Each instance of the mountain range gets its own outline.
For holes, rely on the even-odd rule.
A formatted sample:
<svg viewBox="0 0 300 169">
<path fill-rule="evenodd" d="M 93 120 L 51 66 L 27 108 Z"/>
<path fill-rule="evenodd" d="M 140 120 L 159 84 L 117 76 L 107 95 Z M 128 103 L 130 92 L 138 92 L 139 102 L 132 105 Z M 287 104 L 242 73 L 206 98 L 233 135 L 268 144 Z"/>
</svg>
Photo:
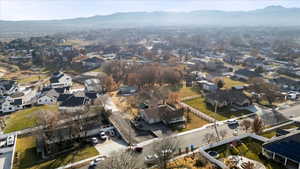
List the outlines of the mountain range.
<svg viewBox="0 0 300 169">
<path fill-rule="evenodd" d="M 56 20 L 46 20 L 24 21 L 0 21 L 0 33 L 15 33 L 19 32 L 26 33 L 38 32 L 43 33 L 47 33 L 71 31 L 84 30 L 106 28 L 131 28 L 142 27 L 181 26 L 270 26 L 274 27 L 291 26 L 300 26 L 299 17 L 300 19 L 300 8 L 287 8 L 280 6 L 270 6 L 265 8 L 249 11 L 229 11 L 206 10 L 186 12 L 139 12 L 117 13 L 109 15 L 100 15 L 84 18 L 80 18 Z"/>
</svg>

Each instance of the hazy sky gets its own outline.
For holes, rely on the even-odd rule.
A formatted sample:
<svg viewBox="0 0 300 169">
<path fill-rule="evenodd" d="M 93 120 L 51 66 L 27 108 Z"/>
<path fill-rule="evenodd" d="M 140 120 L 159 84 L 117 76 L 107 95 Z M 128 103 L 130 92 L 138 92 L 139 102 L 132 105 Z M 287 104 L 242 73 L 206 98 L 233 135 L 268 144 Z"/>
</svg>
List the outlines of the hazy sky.
<svg viewBox="0 0 300 169">
<path fill-rule="evenodd" d="M 105 15 L 120 12 L 145 11 L 181 11 L 204 10 L 223 10 L 227 11 L 246 10 L 252 10 L 272 5 L 281 5 L 285 7 L 300 7 L 300 0 L 0 0 L 0 20 L 30 20 L 53 19 L 58 19 L 80 17 L 86 17 L 96 15 Z"/>
</svg>

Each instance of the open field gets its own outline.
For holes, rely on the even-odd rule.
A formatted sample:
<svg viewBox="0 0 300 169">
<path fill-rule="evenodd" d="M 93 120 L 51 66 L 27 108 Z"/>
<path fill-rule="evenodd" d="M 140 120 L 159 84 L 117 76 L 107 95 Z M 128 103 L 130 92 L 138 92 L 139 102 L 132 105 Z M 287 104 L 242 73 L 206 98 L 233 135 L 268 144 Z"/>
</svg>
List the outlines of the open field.
<svg viewBox="0 0 300 169">
<path fill-rule="evenodd" d="M 83 147 L 75 151 L 62 155 L 56 157 L 55 159 L 46 161 L 41 161 L 41 157 L 37 155 L 36 150 L 36 138 L 33 136 L 25 136 L 27 137 L 18 138 L 17 141 L 16 151 L 18 158 L 13 168 L 16 169 L 53 169 L 62 166 L 91 157 L 98 155 L 97 151 L 93 146 L 89 146 Z"/>
<path fill-rule="evenodd" d="M 34 127 L 38 125 L 38 112 L 41 111 L 50 111 L 48 112 L 58 111 L 58 106 L 56 105 L 47 105 L 43 106 L 37 106 L 30 108 L 22 110 L 20 110 L 9 115 L 6 121 L 5 120 L 6 126 L 4 130 L 4 133 L 8 133 L 16 131 L 21 130 L 28 128 Z"/>
<path fill-rule="evenodd" d="M 244 115 L 251 113 L 251 112 L 244 110 L 239 110 L 234 112 L 230 111 L 230 108 L 228 107 L 222 108 L 217 110 L 217 112 L 214 112 L 214 108 L 211 105 L 207 104 L 206 103 L 204 98 L 203 97 L 200 97 L 196 98 L 184 101 L 187 104 L 195 108 L 213 118 L 220 121 Z"/>
<path fill-rule="evenodd" d="M 261 153 L 262 142 L 259 141 L 251 138 L 246 138 L 239 141 L 236 146 L 232 147 L 231 148 L 230 144 L 223 145 L 206 151 L 215 151 L 219 153 L 219 159 L 223 159 L 231 155 L 238 155 L 243 156 L 250 159 L 257 161 L 263 164 L 268 169 L 284 169 L 284 167 L 272 161 L 265 158 Z"/>
</svg>

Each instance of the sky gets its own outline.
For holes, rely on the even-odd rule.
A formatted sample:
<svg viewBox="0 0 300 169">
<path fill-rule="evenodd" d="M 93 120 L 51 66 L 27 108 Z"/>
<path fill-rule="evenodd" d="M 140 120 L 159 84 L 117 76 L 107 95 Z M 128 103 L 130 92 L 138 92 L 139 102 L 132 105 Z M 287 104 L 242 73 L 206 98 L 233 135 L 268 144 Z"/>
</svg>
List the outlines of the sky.
<svg viewBox="0 0 300 169">
<path fill-rule="evenodd" d="M 119 12 L 154 11 L 168 11 L 185 12 L 197 10 L 212 10 L 235 11 L 246 11 L 264 8 L 273 5 L 280 5 L 284 7 L 296 7 L 300 8 L 300 0 L 0 0 L 0 20 L 42 20 L 59 19 L 83 17 L 88 17 L 96 15 L 106 15 Z"/>
</svg>

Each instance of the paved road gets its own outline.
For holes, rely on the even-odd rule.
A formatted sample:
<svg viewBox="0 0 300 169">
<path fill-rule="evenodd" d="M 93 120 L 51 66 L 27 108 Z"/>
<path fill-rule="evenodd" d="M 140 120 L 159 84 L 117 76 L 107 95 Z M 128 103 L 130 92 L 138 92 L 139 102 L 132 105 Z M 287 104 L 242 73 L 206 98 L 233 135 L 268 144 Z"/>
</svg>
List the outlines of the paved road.
<svg viewBox="0 0 300 169">
<path fill-rule="evenodd" d="M 206 127 L 205 127 L 181 133 L 171 136 L 177 139 L 178 141 L 182 150 L 185 150 L 186 147 L 190 147 L 192 144 L 197 147 L 207 144 L 207 142 L 205 139 L 205 135 L 208 133 L 216 133 L 215 129 L 211 124 Z M 140 167 L 144 167 L 144 157 L 152 152 L 153 146 L 155 146 L 156 141 L 159 141 L 159 139 L 151 139 L 153 140 L 146 141 L 138 144 L 139 146 L 143 146 L 144 150 L 142 154 L 137 155 L 136 159 L 139 163 Z M 219 132 L 223 130 L 227 132 L 226 138 L 231 137 L 232 137 L 235 129 L 233 129 L 229 128 L 227 124 L 221 123 L 217 128 Z M 238 126 L 238 134 L 241 134 L 245 132 L 241 130 L 240 130 Z M 90 168 L 87 166 L 85 166 L 80 169 L 85 169 Z M 124 151 L 124 147 L 117 150 L 121 151 Z M 107 145 L 106 148 L 108 148 Z M 99 147 L 101 146 L 100 144 Z"/>
</svg>

